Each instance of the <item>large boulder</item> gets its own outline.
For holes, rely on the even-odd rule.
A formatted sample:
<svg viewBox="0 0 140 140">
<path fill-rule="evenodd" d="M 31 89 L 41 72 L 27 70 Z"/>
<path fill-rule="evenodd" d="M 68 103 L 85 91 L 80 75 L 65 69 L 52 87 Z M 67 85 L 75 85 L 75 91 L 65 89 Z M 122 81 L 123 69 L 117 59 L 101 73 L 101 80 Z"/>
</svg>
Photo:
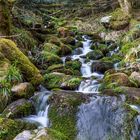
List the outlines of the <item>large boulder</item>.
<svg viewBox="0 0 140 140">
<path fill-rule="evenodd" d="M 32 97 L 34 94 L 34 88 L 31 83 L 25 82 L 26 83 L 21 83 L 17 85 L 13 86 L 11 90 L 13 98 L 15 99 L 28 98 Z"/>
<path fill-rule="evenodd" d="M 37 85 L 41 83 L 43 79 L 42 74 L 41 76 L 40 72 L 23 53 L 19 50 L 17 46 L 13 41 L 6 39 L 0 39 L 0 51 L 5 57 L 6 58 L 10 61 L 12 62 L 16 60 L 17 62 L 18 60 L 18 66 L 21 71 L 24 75 L 24 78 L 31 82 L 32 84 Z"/>
<path fill-rule="evenodd" d="M 69 92 L 59 91 L 61 92 L 56 92 L 50 96 L 49 101 L 50 105 L 49 112 L 49 116 L 52 126 L 51 124 L 51 129 L 53 129 L 62 133 L 67 137 L 69 138 L 67 139 L 73 140 L 75 137 L 77 133 L 76 130 L 76 116 L 78 109 L 78 107 L 79 105 L 87 100 L 86 95 L 81 94 L 77 93 Z"/>
<path fill-rule="evenodd" d="M 104 83 L 108 84 L 115 83 L 119 85 L 120 86 L 131 86 L 132 84 L 129 79 L 129 78 L 126 74 L 122 73 L 115 73 L 113 74 L 105 75 L 104 79 L 103 80 Z"/>
<path fill-rule="evenodd" d="M 18 100 L 8 105 L 5 109 L 2 114 L 3 117 L 12 118 L 21 118 L 29 115 L 34 113 L 34 108 L 31 102 L 27 100 L 23 99 L 19 99 L 21 100 Z"/>
</svg>

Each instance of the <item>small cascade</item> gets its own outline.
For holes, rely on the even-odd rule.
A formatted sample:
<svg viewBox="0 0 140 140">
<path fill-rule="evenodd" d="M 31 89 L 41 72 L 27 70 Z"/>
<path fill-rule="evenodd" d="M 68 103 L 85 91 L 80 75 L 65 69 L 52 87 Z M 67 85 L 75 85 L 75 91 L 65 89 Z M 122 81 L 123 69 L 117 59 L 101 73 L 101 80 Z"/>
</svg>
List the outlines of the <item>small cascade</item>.
<svg viewBox="0 0 140 140">
<path fill-rule="evenodd" d="M 83 81 L 82 81 L 79 87 L 78 92 L 89 93 L 99 93 L 98 90 L 98 89 L 100 85 L 96 80 L 92 80 L 88 79 Z"/>
<path fill-rule="evenodd" d="M 49 126 L 49 122 L 48 115 L 49 106 L 48 101 L 47 103 L 49 97 L 51 93 L 45 89 L 41 90 L 40 92 L 36 93 L 36 95 L 32 97 L 32 100 L 36 110 L 36 115 L 32 115 L 25 118 L 24 119 L 24 120 L 36 123 L 41 127 L 47 127 Z"/>
<path fill-rule="evenodd" d="M 124 99 L 120 97 L 121 98 L 106 96 L 94 96 L 93 98 L 92 96 L 90 103 L 86 104 L 82 104 L 79 109 L 81 109 L 80 110 L 77 116 L 78 118 L 77 126 L 78 130 L 77 140 L 107 140 L 111 139 L 111 140 L 115 139 L 120 140 L 124 140 L 125 138 L 124 131 L 125 131 L 123 127 L 124 124 L 125 110 L 122 106 L 124 102 Z"/>
</svg>

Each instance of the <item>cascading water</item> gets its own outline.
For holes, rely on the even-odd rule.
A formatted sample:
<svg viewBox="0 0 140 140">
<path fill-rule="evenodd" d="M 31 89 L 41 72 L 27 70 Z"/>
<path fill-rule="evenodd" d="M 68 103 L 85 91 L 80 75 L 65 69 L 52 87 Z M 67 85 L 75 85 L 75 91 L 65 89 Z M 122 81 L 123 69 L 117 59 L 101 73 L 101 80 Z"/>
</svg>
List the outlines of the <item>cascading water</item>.
<svg viewBox="0 0 140 140">
<path fill-rule="evenodd" d="M 42 87 L 40 92 L 36 93 L 36 95 L 32 97 L 32 100 L 36 110 L 36 115 L 32 115 L 25 118 L 24 119 L 31 122 L 37 123 L 39 126 L 40 127 L 48 127 L 49 125 L 48 112 L 49 106 L 48 101 L 47 103 L 49 97 L 51 93 L 44 88 Z"/>
</svg>

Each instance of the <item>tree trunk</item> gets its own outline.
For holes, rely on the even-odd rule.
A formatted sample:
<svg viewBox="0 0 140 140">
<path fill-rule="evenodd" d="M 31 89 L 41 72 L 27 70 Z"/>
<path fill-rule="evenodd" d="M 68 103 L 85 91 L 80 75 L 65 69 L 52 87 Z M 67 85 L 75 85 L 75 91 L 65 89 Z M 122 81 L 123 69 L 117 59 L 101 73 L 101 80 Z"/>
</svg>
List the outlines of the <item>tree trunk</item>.
<svg viewBox="0 0 140 140">
<path fill-rule="evenodd" d="M 10 13 L 9 9 L 8 2 L 7 0 L 0 0 L 0 35 L 9 35 L 10 31 Z"/>
<path fill-rule="evenodd" d="M 129 16 L 132 14 L 132 6 L 130 0 L 118 0 L 121 7 L 124 13 Z"/>
</svg>

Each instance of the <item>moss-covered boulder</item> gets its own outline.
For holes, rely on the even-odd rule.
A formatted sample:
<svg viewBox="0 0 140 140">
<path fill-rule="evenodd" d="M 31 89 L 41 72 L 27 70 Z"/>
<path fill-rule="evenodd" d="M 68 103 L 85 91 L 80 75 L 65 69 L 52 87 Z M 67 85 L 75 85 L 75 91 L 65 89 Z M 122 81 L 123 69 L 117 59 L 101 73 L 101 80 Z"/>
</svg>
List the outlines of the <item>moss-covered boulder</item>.
<svg viewBox="0 0 140 140">
<path fill-rule="evenodd" d="M 65 73 L 60 73 L 54 72 L 52 73 L 47 74 L 43 77 L 45 77 L 45 86 L 49 89 L 53 89 L 57 88 L 61 89 L 65 89 L 67 85 L 68 90 L 69 89 L 73 89 L 75 88 L 76 89 L 80 84 L 81 80 L 82 79 L 74 76 L 68 75 L 63 74 Z"/>
<path fill-rule="evenodd" d="M 78 88 L 82 80 L 81 78 L 73 78 L 69 80 L 64 82 L 64 83 L 61 84 L 61 88 L 65 90 L 74 90 Z"/>
<path fill-rule="evenodd" d="M 78 110 L 78 107 L 81 103 L 86 101 L 86 96 L 82 94 L 74 93 L 65 93 L 61 92 L 57 93 L 56 91 L 49 99 L 50 106 L 49 113 L 49 117 L 52 124 L 51 127 L 53 129 L 64 134 L 67 138 L 69 140 L 74 140 L 77 133 L 76 124 L 76 114 Z M 61 140 L 65 140 L 67 139 L 63 139 Z"/>
<path fill-rule="evenodd" d="M 55 54 L 57 55 L 59 52 L 59 46 L 56 45 L 51 43 L 45 43 L 43 47 L 44 49 L 44 51 Z"/>
<path fill-rule="evenodd" d="M 72 61 L 67 61 L 65 65 L 65 67 L 69 69 L 76 70 L 80 71 L 80 69 L 82 65 L 80 61 L 78 60 L 74 60 Z"/>
<path fill-rule="evenodd" d="M 103 80 L 104 83 L 106 84 L 110 84 L 115 83 L 119 85 L 120 86 L 131 86 L 132 84 L 129 79 L 129 78 L 126 74 L 122 73 L 116 73 L 112 74 L 106 75 L 105 76 Z"/>
<path fill-rule="evenodd" d="M 4 118 L 0 118 L 0 139 L 3 140 L 10 140 L 14 138 L 14 137 L 25 129 L 26 131 L 26 129 L 29 130 L 33 130 L 37 128 L 34 124 L 26 123 L 22 121 L 17 121 L 10 119 Z"/>
<path fill-rule="evenodd" d="M 109 24 L 109 28 L 115 30 L 120 30 L 125 28 L 129 25 L 130 17 L 125 14 L 122 10 L 123 9 L 119 9 L 119 8 L 115 10 L 111 15 L 111 19 Z"/>
<path fill-rule="evenodd" d="M 34 90 L 35 92 L 34 88 L 31 83 L 25 82 L 26 83 L 21 83 L 17 85 L 13 86 L 11 90 L 13 98 L 16 99 L 27 98 L 27 99 L 33 96 L 34 94 Z"/>
<path fill-rule="evenodd" d="M 47 51 L 42 51 L 39 55 L 39 57 L 37 59 L 38 67 L 40 67 L 40 68 L 45 70 L 50 66 L 54 64 L 62 64 L 62 62 L 61 58 L 57 55 Z"/>
<path fill-rule="evenodd" d="M 103 53 L 99 50 L 95 50 L 90 52 L 86 55 L 86 57 L 87 59 L 96 60 L 100 59 L 104 57 Z"/>
<path fill-rule="evenodd" d="M 17 65 L 21 71 L 24 75 L 24 78 L 31 82 L 32 84 L 36 85 L 40 84 L 43 80 L 43 78 L 40 73 L 40 72 L 30 61 L 17 47 L 15 43 L 13 41 L 6 39 L 0 39 L 0 51 L 5 57 L 6 58 L 10 61 L 12 62 L 16 61 L 18 62 Z"/>
<path fill-rule="evenodd" d="M 34 108 L 31 102 L 27 100 L 24 99 L 20 99 L 8 105 L 5 109 L 2 114 L 3 117 L 14 119 L 15 118 L 20 118 L 30 115 L 34 113 Z"/>
<path fill-rule="evenodd" d="M 59 49 L 59 55 L 64 56 L 72 53 L 72 49 L 69 45 L 63 44 L 62 43 Z"/>
</svg>

